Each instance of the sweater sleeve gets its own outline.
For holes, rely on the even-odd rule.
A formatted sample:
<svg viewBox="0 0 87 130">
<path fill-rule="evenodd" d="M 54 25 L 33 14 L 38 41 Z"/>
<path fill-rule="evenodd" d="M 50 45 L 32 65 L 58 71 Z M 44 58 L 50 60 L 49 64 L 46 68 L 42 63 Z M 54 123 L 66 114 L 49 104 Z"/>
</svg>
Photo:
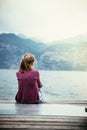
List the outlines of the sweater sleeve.
<svg viewBox="0 0 87 130">
<path fill-rule="evenodd" d="M 42 86 L 42 84 L 40 80 L 40 75 L 38 71 L 37 72 L 37 79 L 38 87 L 41 88 Z"/>
</svg>

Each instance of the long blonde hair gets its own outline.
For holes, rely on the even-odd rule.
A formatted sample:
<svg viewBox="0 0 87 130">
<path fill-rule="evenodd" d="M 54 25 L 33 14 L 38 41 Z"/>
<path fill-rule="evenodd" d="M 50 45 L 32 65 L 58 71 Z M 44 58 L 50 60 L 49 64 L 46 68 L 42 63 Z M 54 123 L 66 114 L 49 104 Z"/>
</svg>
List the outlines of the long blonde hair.
<svg viewBox="0 0 87 130">
<path fill-rule="evenodd" d="M 32 70 L 33 62 L 34 64 L 35 59 L 34 55 L 30 54 L 24 54 L 24 55 L 20 64 L 20 68 L 19 69 L 20 71 L 25 70 Z"/>
</svg>

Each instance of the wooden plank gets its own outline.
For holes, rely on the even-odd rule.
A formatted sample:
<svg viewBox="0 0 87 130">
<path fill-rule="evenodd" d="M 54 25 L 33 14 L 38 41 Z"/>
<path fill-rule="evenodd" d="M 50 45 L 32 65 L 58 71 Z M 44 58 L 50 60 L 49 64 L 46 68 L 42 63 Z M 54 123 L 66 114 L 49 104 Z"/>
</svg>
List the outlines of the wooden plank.
<svg viewBox="0 0 87 130">
<path fill-rule="evenodd" d="M 42 130 L 43 129 L 61 129 L 59 130 L 64 129 L 71 129 L 69 130 L 74 129 L 87 129 L 87 118 L 85 117 L 63 117 L 49 116 L 51 117 L 45 116 L 27 116 L 29 117 L 25 116 L 11 116 L 7 115 L 9 116 L 1 116 L 0 119 L 0 128 L 27 128 L 32 129 L 30 128 L 34 129 L 36 128 L 37 130 L 37 128 Z"/>
<path fill-rule="evenodd" d="M 1 107 L 0 110 L 3 111 L 10 110 L 14 110 L 17 112 L 14 114 L 1 114 L 0 117 L 0 130 L 6 128 L 7 130 L 7 128 L 11 130 L 15 129 L 19 129 L 20 128 L 24 130 L 24 129 L 35 130 L 58 130 L 56 129 L 63 130 L 87 130 L 87 112 L 85 115 L 85 107 L 84 109 L 85 104 L 79 104 L 74 106 L 75 105 L 68 104 L 68 107 L 67 104 L 62 104 L 62 105 L 57 103 L 56 105 L 55 103 L 53 104 L 51 103 L 35 105 L 36 104 L 27 105 L 11 103 L 9 100 L 5 105 L 5 103 L 1 103 L 0 106 Z M 74 113 L 72 114 L 73 116 L 70 115 L 69 114 L 72 113 L 71 109 L 72 110 L 75 112 L 75 109 L 79 109 L 79 113 L 77 110 L 78 113 Z M 59 109 L 61 113 L 61 109 L 64 110 L 64 114 L 65 115 L 60 116 L 59 113 Z M 75 114 L 79 114 L 80 110 L 82 114 L 78 116 Z M 66 114 L 69 110 L 70 113 L 68 114 L 66 115 L 70 116 L 65 116 Z M 53 113 L 50 113 L 54 111 L 54 115 Z M 7 105 L 7 108 L 3 108 L 6 107 Z M 79 107 L 77 106 L 79 105 Z M 81 109 L 80 107 L 81 105 Z"/>
</svg>

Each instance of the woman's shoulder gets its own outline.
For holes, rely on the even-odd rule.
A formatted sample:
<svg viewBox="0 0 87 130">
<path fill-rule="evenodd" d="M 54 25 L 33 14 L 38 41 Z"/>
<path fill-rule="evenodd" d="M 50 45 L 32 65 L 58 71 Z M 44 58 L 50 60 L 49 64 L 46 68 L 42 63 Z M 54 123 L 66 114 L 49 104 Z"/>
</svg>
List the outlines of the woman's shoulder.
<svg viewBox="0 0 87 130">
<path fill-rule="evenodd" d="M 22 73 L 18 70 L 17 72 L 16 72 L 17 77 L 18 76 Z"/>
<path fill-rule="evenodd" d="M 22 78 L 26 76 L 28 72 L 29 71 L 22 71 L 18 70 L 16 73 L 16 75 L 18 78 Z"/>
<path fill-rule="evenodd" d="M 31 71 L 38 73 L 40 72 L 36 69 L 34 69 Z"/>
<path fill-rule="evenodd" d="M 32 72 L 38 75 L 39 75 L 39 71 L 37 69 L 33 69 Z"/>
<path fill-rule="evenodd" d="M 17 76 L 19 76 L 25 73 L 24 71 L 18 70 L 16 73 Z"/>
<path fill-rule="evenodd" d="M 17 74 L 15 75 L 20 76 L 24 74 L 27 74 L 31 72 L 33 74 L 39 74 L 39 71 L 37 69 L 33 69 L 29 71 L 22 71 L 22 73 L 19 69 L 16 73 Z"/>
</svg>

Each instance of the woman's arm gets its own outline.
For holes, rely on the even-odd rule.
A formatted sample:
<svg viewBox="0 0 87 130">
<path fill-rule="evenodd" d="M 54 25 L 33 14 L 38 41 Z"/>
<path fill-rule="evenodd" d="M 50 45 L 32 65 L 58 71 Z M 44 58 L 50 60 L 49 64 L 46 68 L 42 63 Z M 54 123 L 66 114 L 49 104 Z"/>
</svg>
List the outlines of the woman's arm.
<svg viewBox="0 0 87 130">
<path fill-rule="evenodd" d="M 40 80 L 40 75 L 38 71 L 37 72 L 37 79 L 38 87 L 41 88 L 42 86 L 42 84 Z"/>
</svg>

